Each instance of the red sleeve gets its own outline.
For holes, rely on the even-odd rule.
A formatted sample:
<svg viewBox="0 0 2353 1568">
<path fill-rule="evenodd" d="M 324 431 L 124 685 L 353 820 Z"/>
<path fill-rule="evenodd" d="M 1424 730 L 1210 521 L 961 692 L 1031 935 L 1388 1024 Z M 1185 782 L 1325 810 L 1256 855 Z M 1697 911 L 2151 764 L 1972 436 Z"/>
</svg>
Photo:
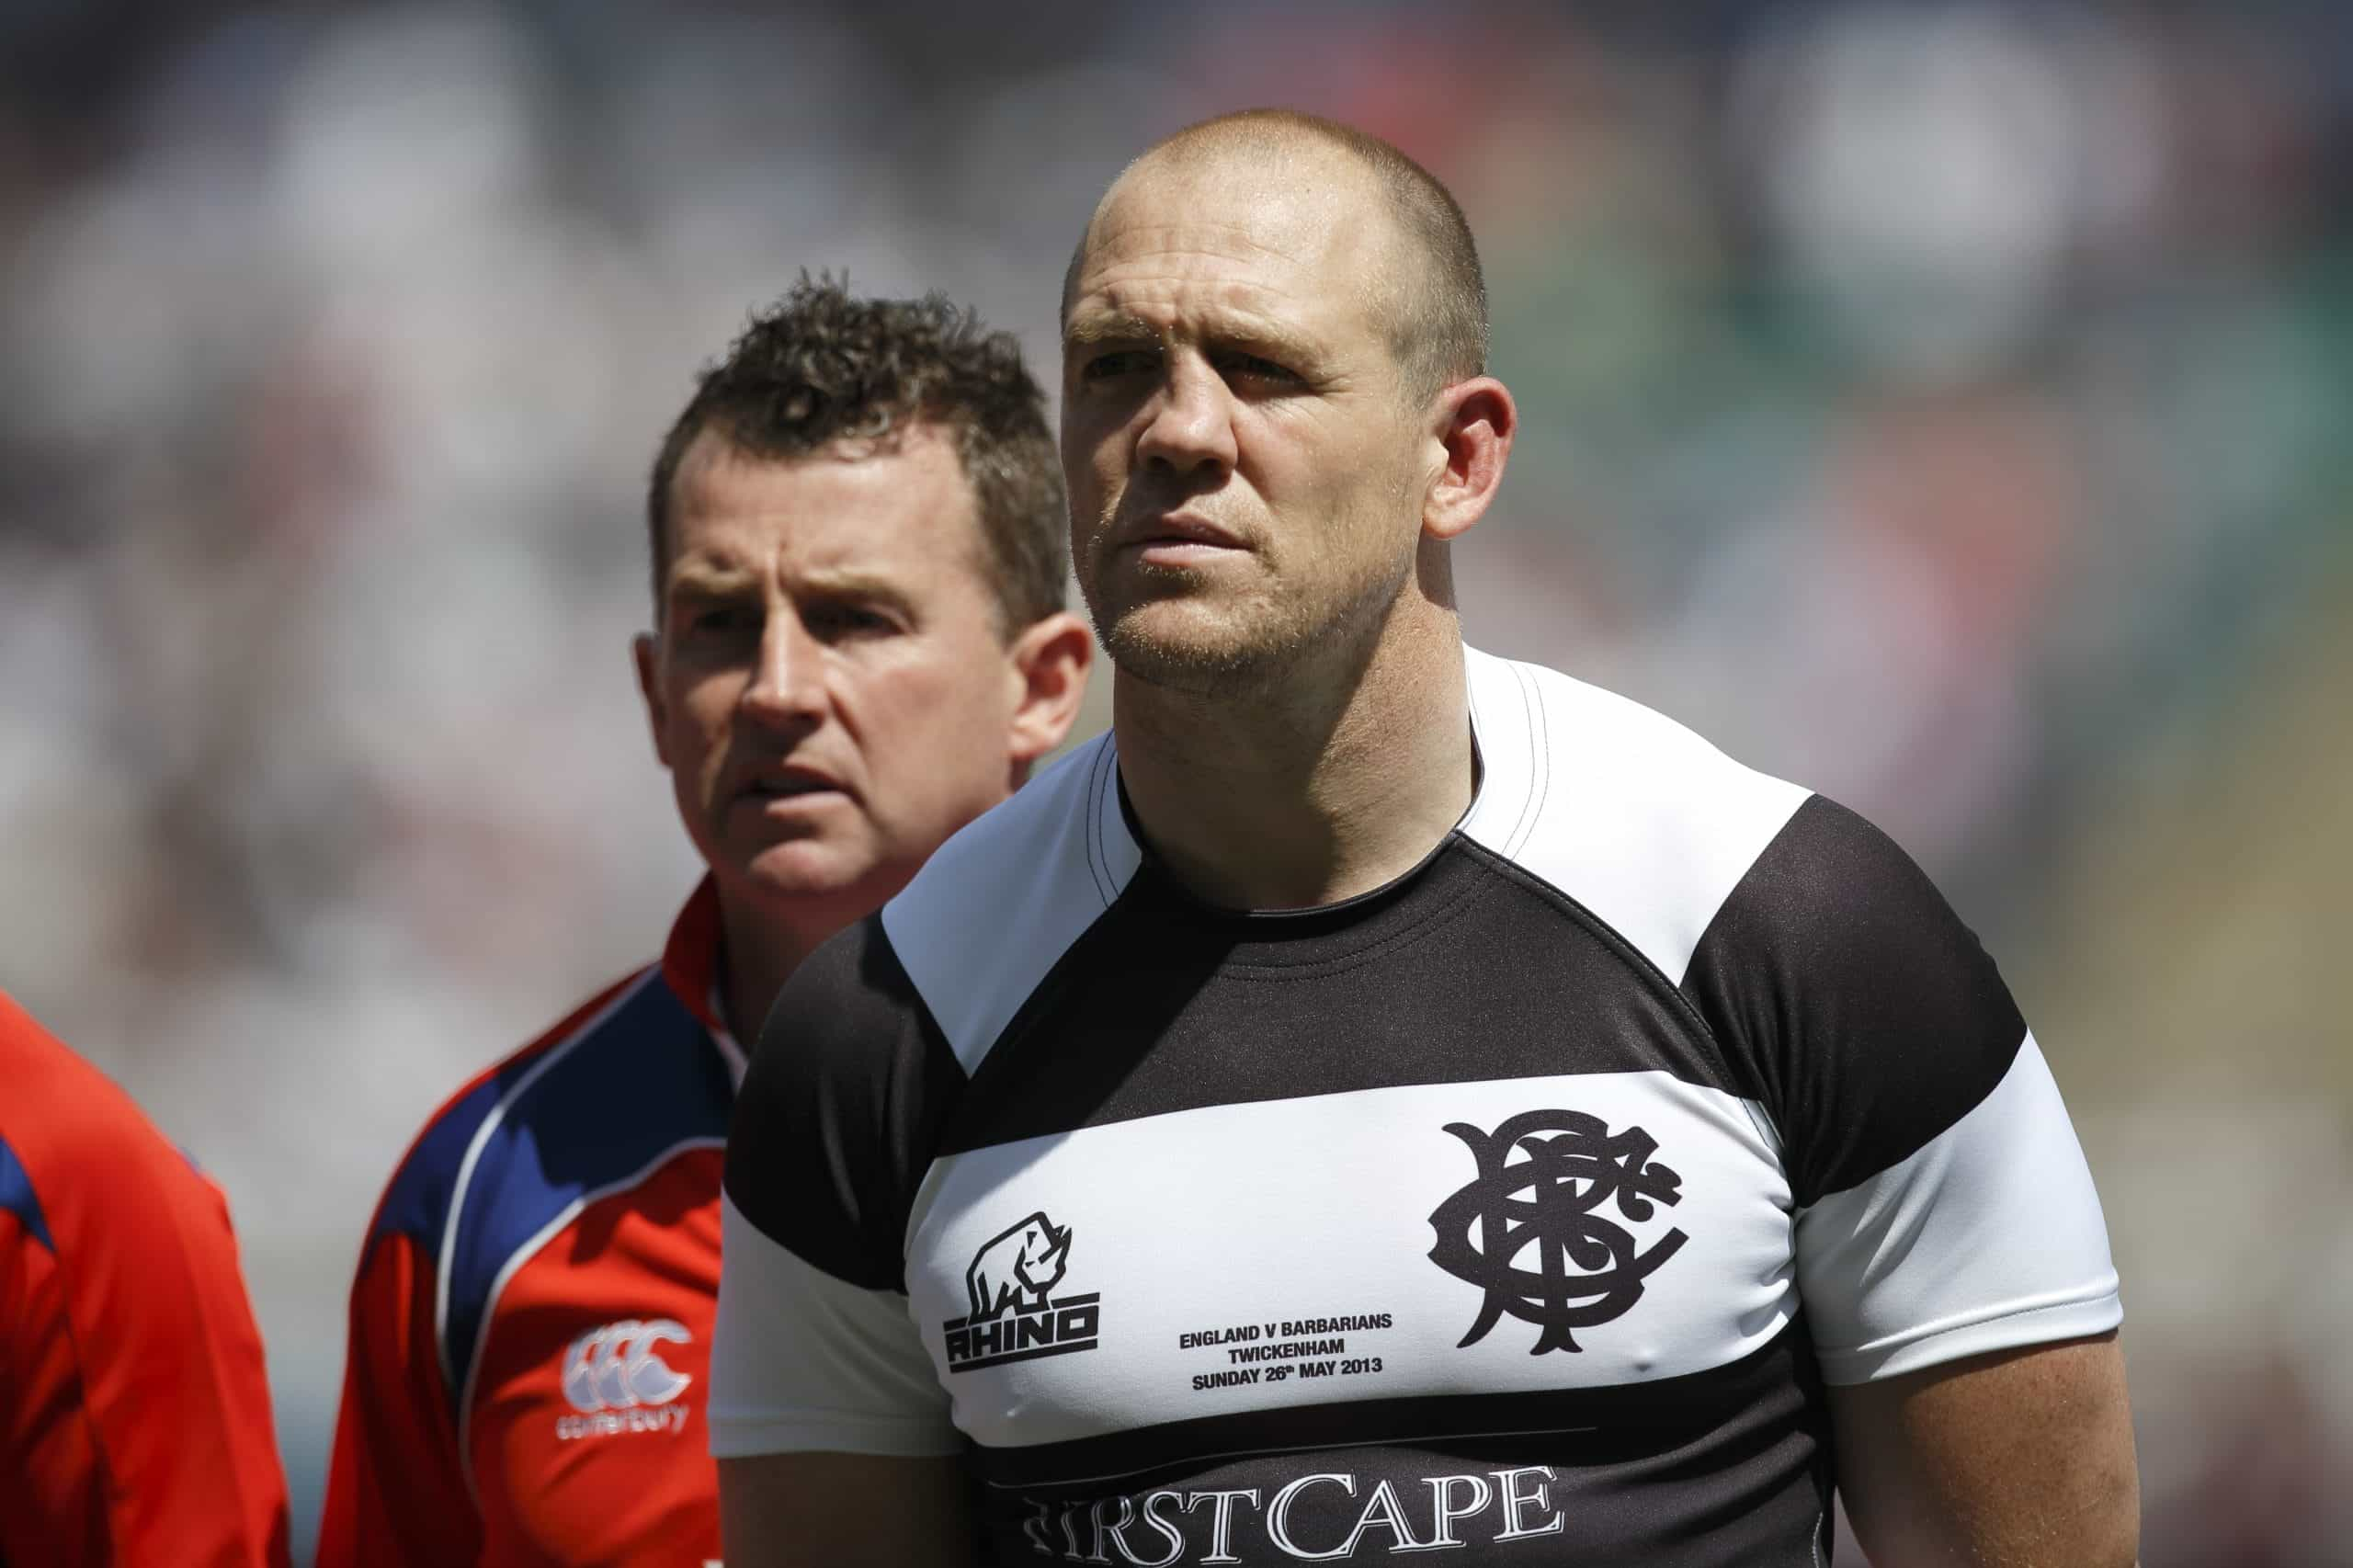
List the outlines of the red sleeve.
<svg viewBox="0 0 2353 1568">
<path fill-rule="evenodd" d="M 64 1285 L 53 1255 L 17 1215 L 0 1211 L 0 1383 L 7 1397 L 0 1405 L 0 1562 L 91 1563 L 106 1562 L 108 1534 L 103 1480 L 94 1435 L 84 1406 L 75 1343 L 65 1311 Z"/>
<path fill-rule="evenodd" d="M 483 1533 L 460 1459 L 451 1399 L 439 1363 L 435 1325 L 435 1274 L 429 1259 L 407 1234 L 391 1231 L 375 1236 L 367 1248 L 352 1294 L 346 1380 L 330 1470 L 317 1561 L 319 1568 L 448 1568 L 479 1561 Z"/>
<path fill-rule="evenodd" d="M 260 1340 L 244 1291 L 225 1200 L 101 1075 L 63 1053 L 25 1056 L 28 1018 L 0 1002 L 0 1031 L 13 1033 L 11 1065 L 24 1072 L 25 1115 L 13 1132 L 46 1237 L 0 1236 L 0 1559 L 49 1564 L 171 1562 L 232 1568 L 288 1563 L 287 1496 L 275 1441 Z"/>
</svg>

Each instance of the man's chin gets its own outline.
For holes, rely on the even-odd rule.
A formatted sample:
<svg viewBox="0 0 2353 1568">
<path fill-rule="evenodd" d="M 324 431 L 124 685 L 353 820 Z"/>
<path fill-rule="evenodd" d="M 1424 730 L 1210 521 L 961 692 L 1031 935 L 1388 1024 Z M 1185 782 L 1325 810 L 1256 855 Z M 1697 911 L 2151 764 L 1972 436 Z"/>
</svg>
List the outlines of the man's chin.
<svg viewBox="0 0 2353 1568">
<path fill-rule="evenodd" d="M 815 838 L 801 838 L 767 846 L 738 858 L 727 879 L 745 894 L 764 900 L 834 897 L 849 891 L 871 871 L 870 858 Z"/>
<path fill-rule="evenodd" d="M 804 838 L 769 845 L 736 862 L 722 879 L 738 895 L 785 913 L 799 905 L 847 909 L 851 919 L 878 905 L 904 881 L 864 847 L 835 844 L 820 838 Z"/>
<path fill-rule="evenodd" d="M 1253 688 L 1284 667 L 1290 649 L 1290 641 L 1263 626 L 1242 625 L 1238 618 L 1213 613 L 1181 613 L 1196 608 L 1154 604 L 1111 620 L 1102 632 L 1105 651 L 1120 673 L 1150 685 L 1203 695 L 1222 695 Z"/>
</svg>

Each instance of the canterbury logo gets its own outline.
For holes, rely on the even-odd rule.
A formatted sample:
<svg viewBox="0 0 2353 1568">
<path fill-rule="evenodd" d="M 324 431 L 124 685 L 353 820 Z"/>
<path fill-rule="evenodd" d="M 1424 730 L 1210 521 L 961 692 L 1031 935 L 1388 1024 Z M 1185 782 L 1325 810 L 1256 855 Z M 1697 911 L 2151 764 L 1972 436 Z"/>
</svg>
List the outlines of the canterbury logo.
<svg viewBox="0 0 2353 1568">
<path fill-rule="evenodd" d="M 663 1343 L 690 1344 L 690 1333 L 674 1319 L 649 1320 L 625 1320 L 603 1325 L 574 1340 L 564 1355 L 563 1390 L 571 1405 L 585 1414 L 667 1403 L 678 1398 L 693 1379 L 676 1371 L 661 1359 L 656 1347 Z"/>
</svg>

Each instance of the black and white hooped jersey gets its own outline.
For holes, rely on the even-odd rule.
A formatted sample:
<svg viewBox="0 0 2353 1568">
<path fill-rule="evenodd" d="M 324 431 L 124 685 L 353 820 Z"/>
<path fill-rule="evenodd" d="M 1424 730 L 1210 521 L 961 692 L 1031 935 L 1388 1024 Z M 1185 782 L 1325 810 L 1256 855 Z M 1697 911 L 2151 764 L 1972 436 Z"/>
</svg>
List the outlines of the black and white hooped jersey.
<svg viewBox="0 0 2353 1568">
<path fill-rule="evenodd" d="M 996 1561 L 1154 1565 L 1368 1561 L 1438 1551 L 1465 1564 L 1816 1565 L 1826 1553 L 1830 1451 L 1821 1388 L 2113 1328 L 2121 1312 L 2097 1196 L 2051 1074 L 1987 955 L 1902 851 L 1849 812 L 1736 764 L 1650 710 L 1554 673 L 1469 653 L 1467 678 L 1483 778 L 1472 810 L 1417 869 L 1372 894 L 1313 911 L 1235 915 L 1191 900 L 1138 844 L 1106 736 L 953 838 L 902 896 L 804 963 L 772 1016 L 738 1106 L 727 1155 L 724 1263 L 709 1418 L 720 1456 L 803 1450 L 967 1457 Z"/>
</svg>

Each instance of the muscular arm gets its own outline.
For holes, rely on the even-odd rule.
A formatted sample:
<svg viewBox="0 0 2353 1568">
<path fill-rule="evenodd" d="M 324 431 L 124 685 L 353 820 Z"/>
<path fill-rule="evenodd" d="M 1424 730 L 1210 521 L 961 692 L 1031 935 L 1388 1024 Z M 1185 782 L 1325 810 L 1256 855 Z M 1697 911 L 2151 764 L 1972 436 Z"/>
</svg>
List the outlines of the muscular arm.
<svg viewBox="0 0 2353 1568">
<path fill-rule="evenodd" d="M 722 1526 L 726 1562 L 733 1568 L 972 1568 L 979 1562 L 960 1460 L 950 1458 L 913 1459 L 804 1451 L 719 1460 Z"/>
<path fill-rule="evenodd" d="M 2121 1354 L 2113 1333 L 2101 1337 L 1987 1354 L 1888 1379 L 1826 1390 L 1836 1435 L 1837 1482 L 1859 1539 L 1877 1568 L 2123 1568 L 2136 1560 L 2139 1533 L 2139 1488 Z"/>
</svg>

